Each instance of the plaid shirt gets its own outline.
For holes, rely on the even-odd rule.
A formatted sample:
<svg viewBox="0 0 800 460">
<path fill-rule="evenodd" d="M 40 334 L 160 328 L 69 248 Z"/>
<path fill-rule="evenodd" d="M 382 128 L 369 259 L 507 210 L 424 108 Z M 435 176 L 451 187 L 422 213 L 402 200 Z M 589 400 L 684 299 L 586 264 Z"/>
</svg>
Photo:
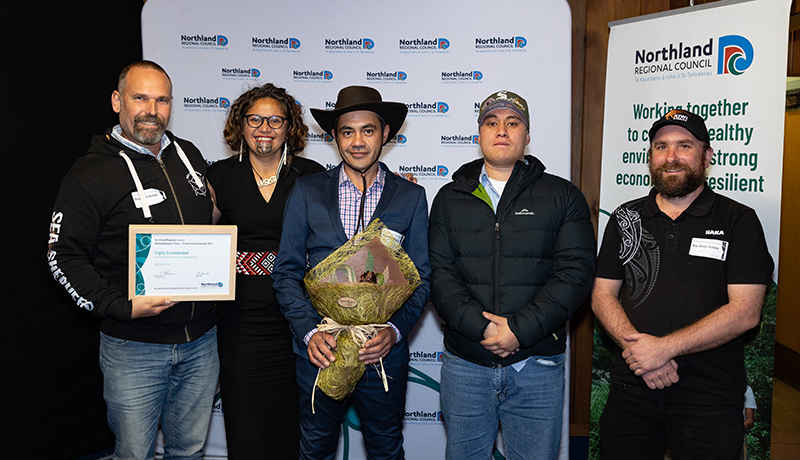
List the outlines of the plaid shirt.
<svg viewBox="0 0 800 460">
<path fill-rule="evenodd" d="M 358 224 L 359 211 L 362 194 L 356 186 L 347 175 L 345 171 L 345 165 L 342 165 L 339 176 L 338 195 L 339 193 L 339 215 L 344 228 L 345 234 L 349 240 L 356 234 Z M 372 185 L 368 187 L 366 194 L 364 212 L 364 225 L 368 225 L 380 199 L 384 188 L 385 180 L 385 173 L 379 166 L 376 178 Z"/>
<path fill-rule="evenodd" d="M 344 229 L 346 235 L 348 239 L 352 238 L 356 233 L 358 222 L 360 203 L 362 194 L 349 178 L 344 170 L 345 166 L 342 165 L 339 176 L 338 195 L 339 193 L 339 213 Z M 377 175 L 375 180 L 371 186 L 367 188 L 365 201 L 364 216 L 365 225 L 368 225 L 380 199 L 384 188 L 385 180 L 385 172 L 379 166 Z M 307 346 L 311 338 L 319 329 L 314 328 L 305 335 L 304 342 Z M 391 326 L 395 333 L 397 343 L 401 340 L 402 336 L 398 328 L 390 322 L 386 322 Z"/>
</svg>

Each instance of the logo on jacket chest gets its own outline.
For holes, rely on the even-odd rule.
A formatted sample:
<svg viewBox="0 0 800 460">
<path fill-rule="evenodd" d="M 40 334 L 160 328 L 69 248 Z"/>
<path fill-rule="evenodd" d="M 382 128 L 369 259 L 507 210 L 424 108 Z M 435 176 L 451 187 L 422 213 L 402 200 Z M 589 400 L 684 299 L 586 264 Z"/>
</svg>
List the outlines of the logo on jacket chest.
<svg viewBox="0 0 800 460">
<path fill-rule="evenodd" d="M 520 216 L 531 216 L 535 215 L 535 212 L 527 209 L 528 208 L 524 208 L 518 211 L 515 211 L 515 215 Z"/>
<path fill-rule="evenodd" d="M 187 173 L 185 177 L 188 182 L 192 188 L 196 196 L 206 196 L 207 189 L 205 185 L 205 179 L 203 175 L 195 170 L 195 173 L 200 181 L 200 183 L 198 184 L 191 173 Z"/>
</svg>

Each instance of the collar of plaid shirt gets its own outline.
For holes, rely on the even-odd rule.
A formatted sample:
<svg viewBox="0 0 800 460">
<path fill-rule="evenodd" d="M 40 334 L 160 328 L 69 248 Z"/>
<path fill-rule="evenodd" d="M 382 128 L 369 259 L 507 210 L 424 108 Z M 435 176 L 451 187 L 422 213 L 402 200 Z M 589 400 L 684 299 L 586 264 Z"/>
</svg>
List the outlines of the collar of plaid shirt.
<svg viewBox="0 0 800 460">
<path fill-rule="evenodd" d="M 346 235 L 348 239 L 352 238 L 356 233 L 358 229 L 358 223 L 359 211 L 362 194 L 349 178 L 344 170 L 343 163 L 340 168 L 338 189 L 339 199 L 339 215 Z M 383 192 L 385 181 L 385 173 L 383 169 L 379 167 L 376 179 L 366 192 L 364 210 L 364 222 L 368 223 L 371 219 Z"/>
</svg>

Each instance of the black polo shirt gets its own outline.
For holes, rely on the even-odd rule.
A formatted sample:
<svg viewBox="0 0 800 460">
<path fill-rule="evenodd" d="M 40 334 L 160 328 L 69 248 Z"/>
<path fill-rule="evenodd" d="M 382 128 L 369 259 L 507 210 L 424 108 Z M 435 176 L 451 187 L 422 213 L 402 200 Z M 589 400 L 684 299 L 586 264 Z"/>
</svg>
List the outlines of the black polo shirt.
<svg viewBox="0 0 800 460">
<path fill-rule="evenodd" d="M 615 210 L 607 226 L 598 258 L 596 277 L 623 280 L 620 300 L 629 319 L 639 332 L 661 337 L 695 322 L 728 302 L 727 285 L 732 284 L 770 284 L 774 264 L 768 251 L 762 227 L 754 210 L 728 198 L 715 193 L 706 185 L 694 202 L 674 221 L 658 208 L 654 189 L 645 197 L 625 203 Z M 636 377 L 618 353 L 611 367 L 611 382 L 651 398 L 678 400 L 700 404 L 742 404 L 745 387 L 745 372 L 743 362 L 743 341 L 741 337 L 717 348 L 676 358 L 680 381 L 663 390 L 649 390 L 641 377 Z"/>
</svg>

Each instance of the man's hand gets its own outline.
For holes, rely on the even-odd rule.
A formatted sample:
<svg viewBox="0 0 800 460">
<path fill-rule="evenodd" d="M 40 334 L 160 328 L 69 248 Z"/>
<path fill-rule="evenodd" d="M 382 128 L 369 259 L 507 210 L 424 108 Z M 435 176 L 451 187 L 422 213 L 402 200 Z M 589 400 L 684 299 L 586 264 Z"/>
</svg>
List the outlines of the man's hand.
<svg viewBox="0 0 800 460">
<path fill-rule="evenodd" d="M 311 337 L 308 344 L 308 355 L 311 362 L 318 367 L 322 369 L 329 367 L 332 362 L 335 361 L 335 355 L 331 352 L 337 348 L 337 344 L 332 335 L 325 332 L 316 332 Z"/>
<path fill-rule="evenodd" d="M 486 327 L 484 331 L 484 339 L 488 339 L 498 334 L 498 329 L 496 324 L 492 322 L 490 322 Z"/>
<path fill-rule="evenodd" d="M 132 301 L 132 305 L 131 320 L 148 317 L 157 316 L 165 310 L 177 304 L 179 302 L 172 302 L 168 297 L 152 296 L 142 296 L 138 297 L 134 297 Z"/>
<path fill-rule="evenodd" d="M 646 373 L 642 377 L 646 384 L 651 390 L 658 389 L 664 389 L 679 381 L 679 377 L 677 371 L 678 366 L 676 360 L 672 359 L 664 366 L 654 371 Z"/>
<path fill-rule="evenodd" d="M 366 342 L 363 348 L 359 350 L 359 360 L 363 361 L 366 364 L 373 364 L 379 362 L 380 358 L 384 357 L 390 352 L 396 341 L 396 335 L 392 327 L 387 327 L 380 330 L 376 337 L 373 338 Z"/>
<path fill-rule="evenodd" d="M 485 339 L 480 342 L 482 346 L 494 354 L 504 358 L 518 351 L 519 347 L 519 343 L 516 337 L 509 327 L 506 318 L 492 314 L 488 312 L 484 311 L 483 316 L 490 321 L 484 333 Z M 496 330 L 496 334 L 486 337 L 492 330 Z"/>
<path fill-rule="evenodd" d="M 665 339 L 647 334 L 641 333 L 633 333 L 623 336 L 624 341 L 630 344 L 622 353 L 622 355 L 631 370 L 638 376 L 642 376 L 647 373 L 657 370 L 663 367 L 674 357 Z"/>
</svg>

